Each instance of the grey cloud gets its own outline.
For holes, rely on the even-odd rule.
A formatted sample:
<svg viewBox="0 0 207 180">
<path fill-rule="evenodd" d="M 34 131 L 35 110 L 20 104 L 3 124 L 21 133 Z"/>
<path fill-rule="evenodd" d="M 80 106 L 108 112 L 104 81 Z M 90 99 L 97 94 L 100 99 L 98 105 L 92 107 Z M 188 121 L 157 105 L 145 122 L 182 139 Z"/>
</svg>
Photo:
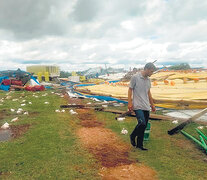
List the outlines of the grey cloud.
<svg viewBox="0 0 207 180">
<path fill-rule="evenodd" d="M 83 22 L 85 22 L 93 20 L 95 18 L 99 11 L 99 4 L 98 2 L 100 1 L 92 0 L 78 0 L 74 8 L 74 13 L 73 11 L 72 15 L 76 21 Z"/>
<path fill-rule="evenodd" d="M 34 1 L 32 0 L 20 0 L 16 1 L 10 0 L 1 0 L 0 13 L 0 28 L 8 30 L 12 32 L 15 36 L 19 38 L 26 39 L 35 37 L 39 37 L 43 35 L 49 35 L 61 33 L 63 31 L 58 27 L 56 22 L 54 22 L 52 18 L 50 18 L 52 11 L 54 11 L 56 6 L 56 4 L 55 0 L 43 0 L 45 1 L 39 0 Z"/>
<path fill-rule="evenodd" d="M 174 19 L 174 21 L 179 22 L 183 22 L 186 24 L 190 23 L 194 23 L 203 19 L 206 19 L 206 13 L 207 1 L 198 2 L 194 0 L 176 0 L 174 1 L 169 1 L 169 8 L 167 9 L 172 17 L 171 19 Z"/>
</svg>

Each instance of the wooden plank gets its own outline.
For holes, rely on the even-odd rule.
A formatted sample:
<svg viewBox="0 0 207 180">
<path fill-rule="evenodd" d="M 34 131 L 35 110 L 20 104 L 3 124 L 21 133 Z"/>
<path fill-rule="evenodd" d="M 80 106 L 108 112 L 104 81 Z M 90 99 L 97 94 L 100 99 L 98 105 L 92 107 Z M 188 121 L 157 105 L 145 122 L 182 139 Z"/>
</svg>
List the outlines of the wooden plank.
<svg viewBox="0 0 207 180">
<path fill-rule="evenodd" d="M 152 99 L 155 101 L 153 102 L 157 104 L 168 103 L 174 104 L 187 105 L 193 104 L 200 105 L 206 105 L 207 107 L 207 101 L 203 100 L 176 100 L 162 99 Z"/>
<path fill-rule="evenodd" d="M 129 111 L 124 112 L 126 111 L 115 110 L 109 109 L 105 109 L 102 111 L 107 112 L 109 112 L 117 114 L 119 114 L 121 115 L 115 118 L 129 116 L 135 117 L 135 113 L 134 112 L 130 113 Z M 169 116 L 154 114 L 155 113 L 150 113 L 150 119 L 165 120 L 175 120 L 175 118 Z"/>
<path fill-rule="evenodd" d="M 190 118 L 192 121 L 196 120 L 197 119 L 206 113 L 207 113 L 207 108 L 204 109 Z"/>
<path fill-rule="evenodd" d="M 112 102 L 102 103 L 98 103 L 86 104 L 82 105 L 84 104 L 76 104 L 64 105 L 60 105 L 60 108 L 79 108 L 94 107 L 99 107 L 100 106 L 101 107 L 103 105 L 110 105 L 108 106 L 115 104 L 113 103 L 118 103 L 115 101 L 110 101 Z"/>
</svg>

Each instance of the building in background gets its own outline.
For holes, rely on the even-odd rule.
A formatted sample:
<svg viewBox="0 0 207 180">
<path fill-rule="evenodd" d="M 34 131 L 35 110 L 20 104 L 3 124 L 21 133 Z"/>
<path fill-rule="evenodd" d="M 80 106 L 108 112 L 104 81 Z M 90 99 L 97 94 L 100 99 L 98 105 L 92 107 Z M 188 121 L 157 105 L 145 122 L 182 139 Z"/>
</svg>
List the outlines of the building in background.
<svg viewBox="0 0 207 180">
<path fill-rule="evenodd" d="M 54 80 L 60 76 L 60 70 L 59 66 L 53 65 L 30 65 L 32 66 L 27 66 L 26 68 L 27 72 L 29 72 L 33 74 L 33 76 L 37 77 L 40 82 L 43 80 L 44 81 L 50 81 Z"/>
</svg>

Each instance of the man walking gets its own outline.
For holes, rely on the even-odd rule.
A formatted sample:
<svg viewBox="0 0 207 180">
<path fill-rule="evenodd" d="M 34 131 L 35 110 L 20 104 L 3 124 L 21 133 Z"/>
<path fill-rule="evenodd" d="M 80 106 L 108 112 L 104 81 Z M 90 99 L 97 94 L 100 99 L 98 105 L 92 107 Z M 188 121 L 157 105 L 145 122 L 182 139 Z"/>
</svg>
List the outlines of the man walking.
<svg viewBox="0 0 207 180">
<path fill-rule="evenodd" d="M 154 111 L 156 110 L 153 101 L 150 90 L 151 86 L 151 83 L 149 78 L 153 73 L 156 69 L 155 65 L 152 63 L 147 63 L 144 68 L 144 70 L 139 73 L 132 76 L 129 87 L 128 92 L 128 107 L 129 111 L 130 111 L 134 110 L 138 123 L 133 131 L 130 136 L 130 141 L 132 145 L 142 150 L 147 150 L 147 149 L 143 147 L 144 132 L 146 128 L 148 122 L 149 116 L 150 106 L 153 112 Z M 135 141 L 136 136 L 137 138 L 137 144 Z"/>
</svg>

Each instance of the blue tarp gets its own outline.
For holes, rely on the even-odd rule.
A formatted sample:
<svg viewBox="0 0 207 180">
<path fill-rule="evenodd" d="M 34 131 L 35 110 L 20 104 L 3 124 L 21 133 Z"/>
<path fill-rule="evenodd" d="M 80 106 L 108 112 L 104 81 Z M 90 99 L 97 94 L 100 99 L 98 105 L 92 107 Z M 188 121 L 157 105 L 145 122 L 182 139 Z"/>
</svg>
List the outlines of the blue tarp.
<svg viewBox="0 0 207 180">
<path fill-rule="evenodd" d="M 120 80 L 112 80 L 107 82 L 112 83 L 120 82 Z"/>
<path fill-rule="evenodd" d="M 79 87 L 88 86 L 93 86 L 98 84 L 93 84 L 95 83 L 91 84 L 80 84 L 75 86 Z"/>
<path fill-rule="evenodd" d="M 1 84 L 1 82 L 5 79 L 9 79 L 9 77 L 7 76 L 3 76 L 5 77 L 0 77 L 0 88 L 1 90 L 8 91 L 10 89 L 10 85 L 6 85 L 8 86 Z"/>
<path fill-rule="evenodd" d="M 77 93 L 79 95 L 84 96 L 88 98 L 95 98 L 99 100 L 112 101 L 118 101 L 116 102 L 127 104 L 128 102 L 127 101 L 119 100 L 119 99 L 107 96 L 103 96 L 93 95 L 84 95 L 78 92 L 74 92 Z"/>
<path fill-rule="evenodd" d="M 31 80 L 32 78 L 39 86 L 40 84 L 34 76 L 31 76 Z"/>
</svg>

